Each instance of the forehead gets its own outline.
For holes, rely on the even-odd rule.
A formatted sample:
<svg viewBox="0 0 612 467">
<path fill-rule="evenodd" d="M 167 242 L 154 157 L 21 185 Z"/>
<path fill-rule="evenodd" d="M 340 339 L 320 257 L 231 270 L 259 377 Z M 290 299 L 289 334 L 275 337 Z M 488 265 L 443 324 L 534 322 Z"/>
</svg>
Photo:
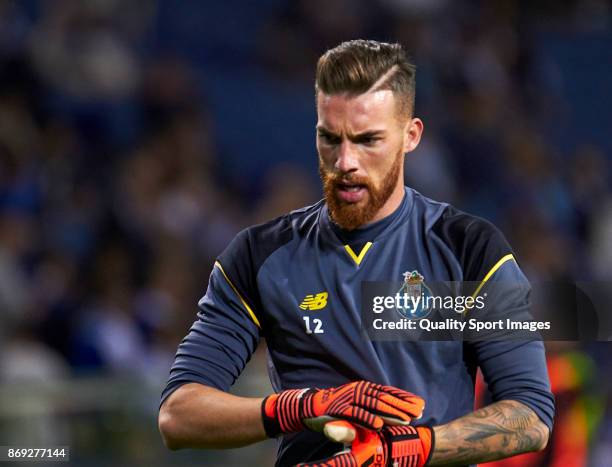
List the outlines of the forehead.
<svg viewBox="0 0 612 467">
<path fill-rule="evenodd" d="M 330 130 L 335 130 L 345 126 L 355 133 L 376 126 L 387 126 L 395 120 L 396 114 L 395 99 L 391 90 L 380 90 L 375 92 L 369 92 L 355 96 L 350 96 L 346 94 L 336 94 L 330 95 L 319 92 L 317 96 L 317 104 L 318 124 Z"/>
</svg>

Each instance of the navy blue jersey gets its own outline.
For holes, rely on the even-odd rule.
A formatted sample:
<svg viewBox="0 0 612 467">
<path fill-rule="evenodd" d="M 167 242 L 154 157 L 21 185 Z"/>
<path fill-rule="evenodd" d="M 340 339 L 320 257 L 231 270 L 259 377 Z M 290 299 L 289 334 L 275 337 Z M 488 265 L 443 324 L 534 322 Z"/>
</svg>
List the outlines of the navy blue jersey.
<svg viewBox="0 0 612 467">
<path fill-rule="evenodd" d="M 473 410 L 475 372 L 480 366 L 494 400 L 512 399 L 527 404 L 551 429 L 554 409 L 547 373 L 543 344 L 538 341 L 465 342 L 459 341 L 374 341 L 366 337 L 361 326 L 360 289 L 362 281 L 398 281 L 406 271 L 417 271 L 429 281 L 498 281 L 525 285 L 505 291 L 505 304 L 509 312 L 521 313 L 529 309 L 529 286 L 502 234 L 489 222 L 462 212 L 445 203 L 435 202 L 406 187 L 404 200 L 394 214 L 378 222 L 352 232 L 342 231 L 331 221 L 324 201 L 268 222 L 242 231 L 218 258 L 210 278 L 206 295 L 200 300 L 198 318 L 179 347 L 162 401 L 182 384 L 196 382 L 227 391 L 239 375 L 255 350 L 261 336 L 268 344 L 270 376 L 275 391 L 293 388 L 334 386 L 361 379 L 398 387 L 419 395 L 426 400 L 426 408 L 421 423 L 436 425 L 448 422 Z M 307 431 L 282 437 L 277 465 L 288 465 L 326 457 L 341 448 L 317 433 Z"/>
</svg>

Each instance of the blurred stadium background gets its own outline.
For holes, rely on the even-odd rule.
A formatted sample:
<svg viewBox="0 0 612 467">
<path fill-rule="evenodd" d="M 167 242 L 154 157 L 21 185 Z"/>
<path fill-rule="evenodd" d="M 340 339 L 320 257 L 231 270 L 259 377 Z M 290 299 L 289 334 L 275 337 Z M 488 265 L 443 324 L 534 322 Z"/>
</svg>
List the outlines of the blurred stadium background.
<svg viewBox="0 0 612 467">
<path fill-rule="evenodd" d="M 426 122 L 425 140 L 407 160 L 407 183 L 433 198 L 445 200 L 496 223 L 506 233 L 530 279 L 612 280 L 612 6 L 607 0 L 477 1 L 425 0 L 274 0 L 242 1 L 1 0 L 0 5 L 0 445 L 70 444 L 74 465 L 212 466 L 271 465 L 274 442 L 228 452 L 166 452 L 156 427 L 158 401 L 177 345 L 193 320 L 214 259 L 240 229 L 320 198 L 314 138 L 313 73 L 318 54 L 343 40 L 360 37 L 402 42 L 418 65 L 417 112 Z M 602 342 L 550 346 L 551 374 L 560 405 L 554 444 L 545 456 L 518 465 L 604 466 L 612 460 L 612 346 Z M 269 392 L 263 352 L 259 351 L 235 391 L 253 395 Z"/>
</svg>

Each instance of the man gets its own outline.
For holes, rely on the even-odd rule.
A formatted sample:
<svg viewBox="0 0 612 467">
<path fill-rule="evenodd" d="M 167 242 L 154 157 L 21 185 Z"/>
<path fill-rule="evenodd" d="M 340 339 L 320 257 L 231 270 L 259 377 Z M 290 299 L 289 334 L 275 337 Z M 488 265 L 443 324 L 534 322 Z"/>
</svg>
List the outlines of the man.
<svg viewBox="0 0 612 467">
<path fill-rule="evenodd" d="M 403 185 L 403 156 L 418 146 L 424 123 L 414 116 L 415 71 L 400 46 L 356 39 L 328 51 L 319 60 L 316 73 L 317 147 L 325 200 L 240 233 L 217 259 L 196 321 L 179 348 L 162 401 L 158 425 L 169 448 L 234 448 L 282 434 L 276 465 L 290 465 L 327 458 L 321 465 L 467 465 L 545 448 L 551 430 L 554 405 L 547 377 L 543 346 L 540 341 L 376 341 L 365 338 L 361 325 L 359 300 L 362 281 L 395 281 L 410 270 L 432 281 L 478 281 L 477 295 L 487 282 L 506 281 L 524 285 L 504 290 L 505 311 L 522 312 L 528 307 L 528 285 L 501 233 L 488 222 L 426 198 Z M 227 393 L 256 348 L 261 336 L 267 340 L 273 388 L 279 393 L 264 398 L 240 398 Z M 473 413 L 474 377 L 480 366 L 496 402 Z M 327 438 L 353 442 L 349 449 L 334 457 L 343 447 Z"/>
</svg>

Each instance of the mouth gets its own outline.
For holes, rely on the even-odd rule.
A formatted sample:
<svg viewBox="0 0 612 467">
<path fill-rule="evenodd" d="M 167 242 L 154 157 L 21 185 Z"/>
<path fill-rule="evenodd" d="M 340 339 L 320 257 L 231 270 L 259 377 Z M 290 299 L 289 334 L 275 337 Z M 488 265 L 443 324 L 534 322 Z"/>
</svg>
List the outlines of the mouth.
<svg viewBox="0 0 612 467">
<path fill-rule="evenodd" d="M 360 184 L 342 182 L 336 184 L 336 192 L 339 198 L 344 201 L 350 203 L 355 203 L 361 201 L 367 193 L 367 189 L 366 185 Z"/>
</svg>

